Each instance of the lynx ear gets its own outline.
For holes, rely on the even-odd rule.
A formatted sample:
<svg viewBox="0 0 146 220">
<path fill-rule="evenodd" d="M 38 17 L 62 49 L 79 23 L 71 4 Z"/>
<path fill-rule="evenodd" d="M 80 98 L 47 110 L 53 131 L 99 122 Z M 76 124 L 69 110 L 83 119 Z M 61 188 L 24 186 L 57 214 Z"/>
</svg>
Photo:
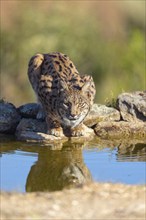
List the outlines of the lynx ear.
<svg viewBox="0 0 146 220">
<path fill-rule="evenodd" d="M 89 81 L 87 82 L 83 85 L 83 86 L 81 90 L 84 97 L 86 97 L 89 101 L 90 99 L 90 103 L 92 100 L 92 96 L 90 88 L 91 88 L 91 82 Z"/>
<path fill-rule="evenodd" d="M 83 77 L 84 83 L 84 84 L 82 88 L 82 92 L 85 93 L 90 92 L 92 86 L 93 80 L 92 76 L 88 75 L 86 75 Z"/>
<path fill-rule="evenodd" d="M 85 82 L 85 83 L 81 89 L 83 93 L 86 93 L 90 91 L 91 82 L 89 81 Z"/>
<path fill-rule="evenodd" d="M 94 82 L 93 83 L 93 78 L 90 76 L 86 76 L 85 78 L 85 82 L 82 88 L 81 89 L 83 95 L 90 100 L 91 105 L 92 104 L 95 96 L 95 91 L 96 93 Z"/>
</svg>

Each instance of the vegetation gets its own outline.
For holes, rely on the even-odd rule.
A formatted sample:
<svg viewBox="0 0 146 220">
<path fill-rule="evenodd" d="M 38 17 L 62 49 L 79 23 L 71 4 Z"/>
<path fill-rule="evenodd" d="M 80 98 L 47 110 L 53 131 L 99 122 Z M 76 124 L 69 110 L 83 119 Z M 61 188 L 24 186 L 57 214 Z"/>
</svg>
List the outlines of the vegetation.
<svg viewBox="0 0 146 220">
<path fill-rule="evenodd" d="M 102 15 L 99 20 L 99 13 L 107 14 L 101 13 L 99 5 L 94 2 L 78 2 L 54 1 L 44 2 L 42 7 L 41 2 L 37 2 L 34 8 L 34 2 L 21 1 L 18 6 L 18 0 L 11 14 L 11 24 L 6 25 L 6 18 L 2 19 L 1 40 L 1 60 L 2 96 L 7 99 L 18 105 L 25 102 L 34 101 L 34 97 L 33 92 L 27 78 L 27 65 L 31 56 L 38 52 L 44 53 L 58 51 L 65 53 L 71 58 L 80 72 L 87 74 L 92 74 L 95 81 L 97 90 L 96 101 L 103 103 L 108 100 L 115 97 L 123 91 L 141 90 L 145 90 L 144 67 L 145 60 L 144 53 L 144 27 L 143 23 L 144 19 L 138 20 L 142 13 L 136 14 L 137 20 L 128 14 L 120 16 L 122 23 L 118 23 L 115 30 L 111 29 L 112 25 L 108 27 L 106 23 L 102 22 Z M 111 18 L 111 23 L 114 24 L 114 18 Z M 4 8 L 6 13 L 7 7 Z"/>
</svg>

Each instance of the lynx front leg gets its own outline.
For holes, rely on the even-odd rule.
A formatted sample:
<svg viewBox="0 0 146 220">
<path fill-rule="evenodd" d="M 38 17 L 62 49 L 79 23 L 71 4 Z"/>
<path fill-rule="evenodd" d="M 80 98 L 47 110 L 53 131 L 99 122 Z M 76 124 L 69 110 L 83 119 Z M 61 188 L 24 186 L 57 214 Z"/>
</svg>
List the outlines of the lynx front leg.
<svg viewBox="0 0 146 220">
<path fill-rule="evenodd" d="M 56 137 L 60 137 L 64 136 L 62 127 L 61 127 L 60 123 L 56 121 L 49 117 L 46 117 L 46 121 L 47 123 L 48 129 L 47 133 L 51 135 L 58 136 Z"/>
</svg>

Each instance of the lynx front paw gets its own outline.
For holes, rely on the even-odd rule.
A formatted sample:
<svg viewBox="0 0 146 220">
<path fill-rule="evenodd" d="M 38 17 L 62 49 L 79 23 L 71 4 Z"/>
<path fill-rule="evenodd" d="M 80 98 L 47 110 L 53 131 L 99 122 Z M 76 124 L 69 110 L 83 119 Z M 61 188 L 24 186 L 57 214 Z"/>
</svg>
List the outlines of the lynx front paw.
<svg viewBox="0 0 146 220">
<path fill-rule="evenodd" d="M 59 137 L 63 137 L 64 135 L 62 127 L 57 127 L 59 128 L 54 128 L 48 129 L 48 132 L 47 133 L 54 136 Z"/>
<path fill-rule="evenodd" d="M 71 136 L 73 137 L 84 136 L 84 128 L 81 126 L 77 126 L 79 127 L 71 128 Z"/>
<path fill-rule="evenodd" d="M 86 125 L 82 124 L 74 128 L 71 128 L 70 132 L 70 136 L 73 137 L 74 137 L 85 136 L 83 137 L 89 136 L 89 137 L 94 134 L 94 133 L 93 129 L 87 127 Z"/>
</svg>

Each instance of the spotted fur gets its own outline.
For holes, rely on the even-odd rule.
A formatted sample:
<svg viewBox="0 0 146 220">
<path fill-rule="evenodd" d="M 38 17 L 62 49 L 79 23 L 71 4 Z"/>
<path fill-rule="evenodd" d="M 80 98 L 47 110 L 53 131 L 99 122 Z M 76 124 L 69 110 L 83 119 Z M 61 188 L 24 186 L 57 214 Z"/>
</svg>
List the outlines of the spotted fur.
<svg viewBox="0 0 146 220">
<path fill-rule="evenodd" d="M 83 121 L 89 112 L 93 103 L 94 97 L 96 92 L 94 83 L 92 77 L 87 75 L 81 76 L 77 70 L 75 66 L 68 56 L 61 53 L 55 52 L 57 53 L 43 54 L 37 54 L 30 59 L 28 70 L 28 76 L 31 84 L 37 96 L 38 100 L 45 112 L 47 124 L 48 124 L 48 133 L 57 136 L 63 135 L 63 129 L 70 128 L 72 131 L 71 135 L 74 136 L 82 135 L 83 132 L 80 129 Z"/>
</svg>

